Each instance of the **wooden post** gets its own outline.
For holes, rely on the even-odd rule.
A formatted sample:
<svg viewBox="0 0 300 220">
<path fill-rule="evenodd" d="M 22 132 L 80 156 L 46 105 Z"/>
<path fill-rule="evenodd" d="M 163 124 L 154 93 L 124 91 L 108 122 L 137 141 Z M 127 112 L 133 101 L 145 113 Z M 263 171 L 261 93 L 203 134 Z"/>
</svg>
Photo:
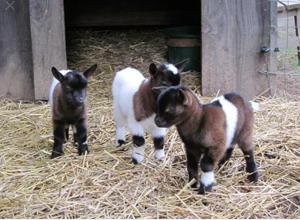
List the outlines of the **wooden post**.
<svg viewBox="0 0 300 220">
<path fill-rule="evenodd" d="M 201 4 L 202 22 L 202 91 L 203 95 L 215 96 L 218 91 L 222 93 L 234 91 L 239 93 L 248 98 L 252 98 L 256 95 L 263 93 L 269 89 L 269 80 L 267 76 L 258 72 L 264 69 L 266 65 L 270 65 L 270 61 L 273 57 L 268 58 L 266 64 L 266 59 L 264 55 L 259 52 L 262 46 L 270 47 L 272 51 L 270 40 L 270 31 L 277 28 L 271 25 L 271 16 L 265 15 L 270 13 L 273 8 L 270 7 L 276 1 L 270 0 L 246 0 L 240 1 L 224 0 L 220 1 L 216 0 L 202 0 Z M 269 20 L 268 24 L 265 20 Z"/>
<path fill-rule="evenodd" d="M 63 0 L 0 0 L 0 80 L 0 97 L 5 97 L 17 100 L 34 100 L 47 99 L 52 76 L 50 69 L 52 65 L 58 68 L 66 68 L 66 57 Z"/>
<path fill-rule="evenodd" d="M 42 99 L 45 100 L 48 98 L 48 90 L 50 87 L 52 76 L 50 69 L 53 65 L 59 69 L 63 69 L 67 67 L 66 58 L 65 33 L 64 20 L 64 9 L 63 0 L 29 0 L 30 18 L 31 29 L 32 49 L 33 68 L 34 80 L 34 89 L 35 99 L 38 100 Z"/>
<path fill-rule="evenodd" d="M 30 100 L 34 98 L 32 69 L 30 25 L 29 18 L 28 0 L 17 1 L 7 0 L 0 0 L 0 97 L 5 97 L 13 99 Z"/>
</svg>

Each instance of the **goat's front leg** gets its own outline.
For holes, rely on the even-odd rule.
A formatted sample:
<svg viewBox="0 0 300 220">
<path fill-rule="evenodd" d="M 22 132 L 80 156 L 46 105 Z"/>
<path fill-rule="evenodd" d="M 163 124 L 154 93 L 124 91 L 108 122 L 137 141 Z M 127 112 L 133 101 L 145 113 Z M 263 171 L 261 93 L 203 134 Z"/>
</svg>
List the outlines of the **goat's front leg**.
<svg viewBox="0 0 300 220">
<path fill-rule="evenodd" d="M 128 126 L 132 135 L 133 135 L 132 140 L 133 144 L 132 161 L 135 165 L 136 164 L 142 163 L 142 162 L 144 159 L 145 141 L 144 136 L 144 130 L 140 123 L 134 120 L 130 120 L 128 123 Z"/>
<path fill-rule="evenodd" d="M 84 155 L 86 151 L 88 154 L 89 152 L 89 151 L 87 143 L 87 129 L 86 120 L 82 119 L 84 120 L 80 120 L 75 126 L 76 128 L 76 140 L 78 144 L 78 154 L 80 155 Z"/>
<path fill-rule="evenodd" d="M 187 149 L 186 148 L 187 162 L 187 169 L 189 177 L 189 183 L 193 178 L 197 181 L 195 183 L 191 185 L 192 188 L 196 188 L 198 183 L 198 172 L 199 162 L 201 155 L 197 156 Z"/>
<path fill-rule="evenodd" d="M 200 181 L 199 194 L 203 194 L 207 191 L 211 191 L 213 186 L 217 183 L 216 182 L 214 173 L 214 169 L 224 155 L 226 150 L 225 146 L 221 145 L 219 146 L 209 147 L 204 154 L 203 159 L 202 157 L 200 165 L 201 167 L 202 173 Z"/>
<path fill-rule="evenodd" d="M 55 158 L 59 156 L 63 155 L 63 145 L 65 138 L 65 133 L 64 135 L 65 130 L 65 126 L 64 123 L 56 121 L 53 122 L 54 132 L 53 130 L 54 136 L 54 143 L 52 152 L 51 157 L 51 159 Z"/>
<path fill-rule="evenodd" d="M 152 131 L 152 137 L 154 145 L 155 150 L 154 155 L 155 159 L 158 160 L 163 160 L 165 156 L 164 147 L 164 136 L 166 135 L 167 131 L 167 129 L 165 128 L 154 128 Z"/>
</svg>

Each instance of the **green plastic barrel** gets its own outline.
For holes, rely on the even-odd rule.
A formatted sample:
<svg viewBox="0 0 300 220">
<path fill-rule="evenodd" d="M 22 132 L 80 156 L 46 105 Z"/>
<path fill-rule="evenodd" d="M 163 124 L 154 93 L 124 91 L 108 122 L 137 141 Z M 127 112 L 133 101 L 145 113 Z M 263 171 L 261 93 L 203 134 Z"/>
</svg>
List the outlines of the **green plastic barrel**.
<svg viewBox="0 0 300 220">
<path fill-rule="evenodd" d="M 184 71 L 192 70 L 201 71 L 201 52 L 200 35 L 201 37 L 200 27 L 194 26 L 182 26 L 180 27 L 175 27 L 164 29 L 163 31 L 166 37 L 166 43 L 168 47 L 168 62 L 173 63 L 177 63 L 189 57 L 190 61 L 185 67 Z"/>
</svg>

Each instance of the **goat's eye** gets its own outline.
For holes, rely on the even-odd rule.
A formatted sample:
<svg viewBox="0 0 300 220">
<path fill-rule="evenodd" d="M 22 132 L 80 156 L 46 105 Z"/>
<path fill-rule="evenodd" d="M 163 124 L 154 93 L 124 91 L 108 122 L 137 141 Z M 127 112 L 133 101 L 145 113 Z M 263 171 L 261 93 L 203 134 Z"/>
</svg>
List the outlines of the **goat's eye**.
<svg viewBox="0 0 300 220">
<path fill-rule="evenodd" d="M 73 89 L 69 86 L 66 86 L 66 90 L 69 92 L 72 92 Z"/>
</svg>

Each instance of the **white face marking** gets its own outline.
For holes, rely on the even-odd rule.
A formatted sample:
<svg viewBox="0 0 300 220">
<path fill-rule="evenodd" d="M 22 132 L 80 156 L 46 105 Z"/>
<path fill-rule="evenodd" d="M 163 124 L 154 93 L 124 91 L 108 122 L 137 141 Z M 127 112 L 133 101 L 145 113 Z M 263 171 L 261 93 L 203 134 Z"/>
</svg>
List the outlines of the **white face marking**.
<svg viewBox="0 0 300 220">
<path fill-rule="evenodd" d="M 167 64 L 165 65 L 168 70 L 172 71 L 174 75 L 178 74 L 178 69 L 172 64 Z"/>
<path fill-rule="evenodd" d="M 155 159 L 158 160 L 163 160 L 165 156 L 165 154 L 164 149 L 158 149 L 160 150 L 155 150 Z"/>
<path fill-rule="evenodd" d="M 136 163 L 141 163 L 144 159 L 144 154 L 145 146 L 141 146 L 137 147 L 134 146 L 132 156 L 132 158 L 136 160 L 138 162 Z"/>
<path fill-rule="evenodd" d="M 203 172 L 201 176 L 201 180 L 200 180 L 202 184 L 206 187 L 216 183 L 215 177 L 214 176 L 214 172 L 212 171 L 208 171 L 210 172 Z"/>
<path fill-rule="evenodd" d="M 212 102 L 218 100 L 222 106 L 223 111 L 224 111 L 226 119 L 226 148 L 228 148 L 231 146 L 235 133 L 237 123 L 238 119 L 238 110 L 235 105 L 234 105 L 223 96 L 222 96 L 213 100 Z"/>
</svg>

